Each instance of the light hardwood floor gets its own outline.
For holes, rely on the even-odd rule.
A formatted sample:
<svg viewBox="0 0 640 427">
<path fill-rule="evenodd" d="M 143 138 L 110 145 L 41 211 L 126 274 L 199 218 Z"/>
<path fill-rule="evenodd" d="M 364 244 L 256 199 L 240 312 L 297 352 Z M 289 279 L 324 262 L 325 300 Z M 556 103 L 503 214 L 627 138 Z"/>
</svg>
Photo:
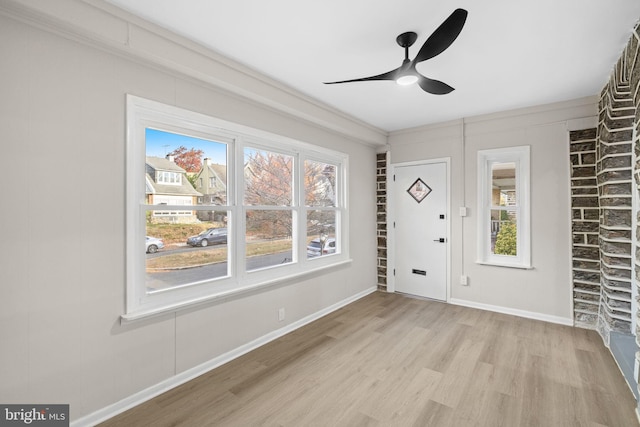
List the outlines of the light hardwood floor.
<svg viewBox="0 0 640 427">
<path fill-rule="evenodd" d="M 580 426 L 637 426 L 634 397 L 597 332 L 391 294 L 377 292 L 108 421 L 103 426 L 489 426 L 534 426 L 549 427 Z"/>
</svg>

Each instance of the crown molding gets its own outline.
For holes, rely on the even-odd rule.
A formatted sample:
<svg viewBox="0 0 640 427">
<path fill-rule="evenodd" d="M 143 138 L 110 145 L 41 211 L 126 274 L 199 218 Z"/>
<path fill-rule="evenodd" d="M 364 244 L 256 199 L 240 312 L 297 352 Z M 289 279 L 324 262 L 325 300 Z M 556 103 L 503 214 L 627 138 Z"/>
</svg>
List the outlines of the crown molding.
<svg viewBox="0 0 640 427">
<path fill-rule="evenodd" d="M 387 142 L 388 133 L 337 110 L 260 73 L 199 44 L 142 19 L 102 0 L 58 0 L 54 2 L 33 0 L 0 0 L 0 14 L 51 33 L 190 79 L 194 79 L 216 90 L 224 92 L 348 138 L 362 144 L 374 147 L 384 146 Z"/>
</svg>

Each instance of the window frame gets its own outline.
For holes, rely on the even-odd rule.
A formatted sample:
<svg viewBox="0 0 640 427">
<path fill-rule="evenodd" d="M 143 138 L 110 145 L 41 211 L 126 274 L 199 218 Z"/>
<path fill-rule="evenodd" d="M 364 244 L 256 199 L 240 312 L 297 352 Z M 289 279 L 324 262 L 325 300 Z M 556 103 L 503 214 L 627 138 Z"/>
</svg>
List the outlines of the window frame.
<svg viewBox="0 0 640 427">
<path fill-rule="evenodd" d="M 330 164 L 336 167 L 336 182 L 342 182 L 344 170 L 340 167 L 339 160 L 332 161 L 326 158 L 320 158 L 311 154 L 301 160 L 300 167 L 303 172 L 299 184 L 302 189 L 300 193 L 301 198 L 299 203 L 303 212 L 302 220 L 305 231 L 307 226 L 309 213 L 316 211 L 334 212 L 335 224 L 335 253 L 325 255 L 317 257 L 307 257 L 307 245 L 304 246 L 302 256 L 308 260 L 306 261 L 315 263 L 319 260 L 332 256 L 342 251 L 345 240 L 339 234 L 344 232 L 342 224 L 342 211 L 338 208 L 342 202 L 339 200 L 340 194 L 337 195 L 334 206 L 323 206 L 307 205 L 306 201 L 305 182 L 305 173 L 306 161 L 318 163 Z"/>
<path fill-rule="evenodd" d="M 126 158 L 126 302 L 122 320 L 130 321 L 177 310 L 213 300 L 272 286 L 350 262 L 348 238 L 348 155 L 285 137 L 128 94 L 126 98 L 127 115 Z M 145 213 L 151 209 L 145 202 L 144 168 L 146 155 L 145 130 L 148 126 L 163 131 L 179 133 L 200 138 L 227 143 L 227 205 L 215 205 L 215 210 L 228 211 L 228 231 L 227 276 L 208 279 L 151 293 L 147 293 L 145 275 L 146 253 L 141 249 L 146 233 Z M 249 271 L 245 267 L 245 253 L 246 209 L 244 205 L 244 147 L 263 149 L 294 156 L 294 191 L 292 211 L 294 216 L 293 263 Z M 304 162 L 307 158 L 335 164 L 337 168 L 336 185 L 336 208 L 340 213 L 338 249 L 335 254 L 311 262 L 306 257 L 306 213 L 304 206 Z M 190 205 L 187 210 L 208 210 L 211 206 Z M 171 206 L 176 211 L 186 206 Z M 248 206 L 254 210 L 258 206 Z"/>
<path fill-rule="evenodd" d="M 244 170 L 242 173 L 242 187 L 238 192 L 238 201 L 241 211 L 242 225 L 246 227 L 246 219 L 249 211 L 272 211 L 291 212 L 292 232 L 297 234 L 299 229 L 298 224 L 299 218 L 298 203 L 296 199 L 296 189 L 298 188 L 296 180 L 297 163 L 299 162 L 299 155 L 286 150 L 282 147 L 278 147 L 256 138 L 249 138 L 242 141 L 242 152 L 237 154 L 244 159 L 246 149 L 250 149 L 263 152 L 290 156 L 293 169 L 291 179 L 291 202 L 287 205 L 269 204 L 265 205 L 251 204 L 245 204 L 245 192 L 246 188 Z M 277 277 L 277 271 L 285 267 L 298 262 L 298 241 L 292 237 L 292 258 L 291 262 L 284 265 L 272 265 L 257 269 L 250 270 L 246 268 L 247 260 L 245 249 L 242 258 L 238 257 L 238 262 L 242 263 L 242 270 L 245 274 L 247 278 L 253 278 L 262 274 L 271 277 Z M 244 247 L 246 244 L 246 237 L 241 239 Z M 246 236 L 246 228 L 245 228 L 242 235 Z M 276 273 L 269 272 L 269 270 L 276 270 Z"/>
<path fill-rule="evenodd" d="M 477 177 L 478 187 L 477 264 L 526 269 L 532 269 L 531 258 L 530 194 L 530 146 L 512 147 L 482 150 L 478 150 L 477 157 L 478 173 Z M 516 208 L 503 209 L 515 211 L 517 220 L 516 224 L 517 256 L 494 254 L 491 250 L 491 210 L 496 208 L 492 203 L 492 166 L 498 163 L 516 163 Z"/>
</svg>

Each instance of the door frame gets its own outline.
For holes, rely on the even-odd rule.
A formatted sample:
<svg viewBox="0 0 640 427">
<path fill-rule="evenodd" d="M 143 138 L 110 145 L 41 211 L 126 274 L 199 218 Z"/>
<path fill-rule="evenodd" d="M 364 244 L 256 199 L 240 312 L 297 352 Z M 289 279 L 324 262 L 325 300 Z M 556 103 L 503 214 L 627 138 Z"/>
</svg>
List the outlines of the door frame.
<svg viewBox="0 0 640 427">
<path fill-rule="evenodd" d="M 451 170 L 451 157 L 445 157 L 439 158 L 396 163 L 389 164 L 389 173 L 387 175 L 387 222 L 386 226 L 387 238 L 387 292 L 395 293 L 396 291 L 394 270 L 396 266 L 395 258 L 396 240 L 394 224 L 395 220 L 395 200 L 396 196 L 393 178 L 396 172 L 396 168 L 410 166 L 419 166 L 445 162 L 446 168 L 446 232 L 446 282 L 445 286 L 446 290 L 446 302 L 449 303 L 451 292 L 451 180 L 450 176 Z"/>
</svg>

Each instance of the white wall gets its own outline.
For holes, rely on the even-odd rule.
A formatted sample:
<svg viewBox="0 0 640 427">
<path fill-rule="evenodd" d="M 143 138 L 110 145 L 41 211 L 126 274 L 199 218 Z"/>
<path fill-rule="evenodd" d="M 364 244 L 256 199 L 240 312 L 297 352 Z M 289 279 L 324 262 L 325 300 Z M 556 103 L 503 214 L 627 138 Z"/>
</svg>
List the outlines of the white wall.
<svg viewBox="0 0 640 427">
<path fill-rule="evenodd" d="M 387 137 L 381 132 L 345 118 L 246 72 L 222 72 L 217 58 L 183 40 L 157 37 L 145 23 L 130 24 L 126 14 L 111 14 L 74 0 L 63 2 L 0 2 L 0 125 L 4 179 L 0 227 L 0 403 L 69 403 L 73 420 L 79 419 L 324 309 L 376 287 L 375 145 Z M 348 153 L 351 172 L 349 186 L 351 264 L 302 280 L 220 302 L 123 325 L 119 322 L 125 303 L 125 96 L 129 93 Z M 279 307 L 286 308 L 286 322 L 276 321 Z M 267 107 L 258 100 L 274 92 L 273 101 Z"/>
<path fill-rule="evenodd" d="M 391 163 L 447 157 L 451 157 L 451 251 L 452 255 L 451 288 L 451 302 L 563 323 L 572 324 L 571 232 L 570 215 L 570 172 L 568 152 L 568 123 L 583 118 L 593 119 L 597 114 L 597 97 L 477 117 L 438 125 L 395 132 L 389 138 Z M 531 149 L 531 190 L 532 270 L 526 270 L 476 264 L 477 208 L 477 150 L 529 145 Z M 463 219 L 457 215 L 460 206 L 467 206 L 469 215 Z M 469 276 L 469 286 L 459 285 L 459 279 L 462 274 Z"/>
</svg>

